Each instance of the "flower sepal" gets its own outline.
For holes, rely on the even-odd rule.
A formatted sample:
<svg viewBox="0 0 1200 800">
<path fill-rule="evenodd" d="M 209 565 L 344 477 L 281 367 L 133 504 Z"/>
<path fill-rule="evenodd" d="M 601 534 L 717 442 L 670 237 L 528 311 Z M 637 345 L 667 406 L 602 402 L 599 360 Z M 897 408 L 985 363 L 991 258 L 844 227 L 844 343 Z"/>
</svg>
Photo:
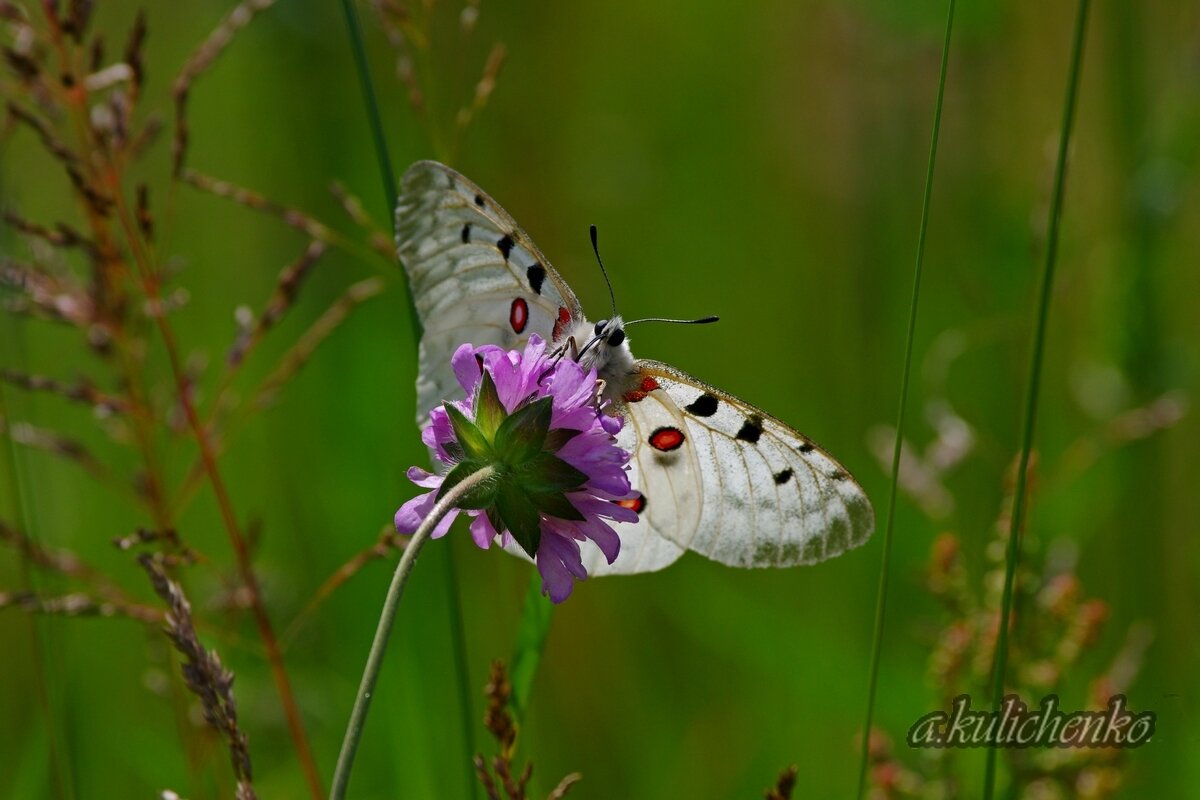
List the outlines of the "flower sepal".
<svg viewBox="0 0 1200 800">
<path fill-rule="evenodd" d="M 486 480 L 467 492 L 458 502 L 458 507 L 463 509 L 480 510 L 487 509 L 494 503 L 498 488 L 496 480 Z M 437 498 L 441 499 L 448 491 L 479 470 L 485 468 L 489 465 L 486 460 L 468 459 L 457 463 L 447 474 L 437 494 Z"/>
<path fill-rule="evenodd" d="M 546 397 L 526 403 L 508 414 L 500 402 L 490 375 L 484 371 L 475 402 L 475 421 L 471 420 L 451 402 L 443 405 L 465 456 L 448 473 L 438 494 L 439 498 L 470 475 L 487 466 L 495 469 L 495 478 L 484 482 L 466 494 L 458 504 L 462 509 L 495 510 L 489 517 L 498 530 L 507 530 L 531 558 L 535 557 L 541 540 L 541 514 L 576 521 L 586 520 L 565 495 L 566 491 L 579 489 L 587 482 L 587 475 L 553 454 L 581 432 L 558 428 L 551 442 L 550 427 L 553 411 L 552 398 Z"/>
</svg>

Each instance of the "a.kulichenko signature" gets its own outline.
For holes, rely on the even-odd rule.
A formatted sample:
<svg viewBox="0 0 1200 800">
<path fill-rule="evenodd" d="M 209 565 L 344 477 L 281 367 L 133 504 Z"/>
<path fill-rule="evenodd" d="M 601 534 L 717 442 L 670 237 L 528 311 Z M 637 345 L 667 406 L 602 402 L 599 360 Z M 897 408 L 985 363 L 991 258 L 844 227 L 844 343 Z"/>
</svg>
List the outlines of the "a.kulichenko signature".
<svg viewBox="0 0 1200 800">
<path fill-rule="evenodd" d="M 972 709 L 969 694 L 960 694 L 952 700 L 950 709 L 932 712 L 921 717 L 910 729 L 907 736 L 908 746 L 916 748 L 964 748 L 987 747 L 1020 748 L 1136 748 L 1148 742 L 1154 734 L 1156 715 L 1150 711 L 1132 713 L 1126 709 L 1126 696 L 1120 694 L 1111 696 L 1105 710 L 1064 712 L 1059 707 L 1059 697 L 1054 694 L 1044 696 L 1036 708 L 1030 708 L 1015 694 L 1006 695 L 998 710 Z"/>
</svg>

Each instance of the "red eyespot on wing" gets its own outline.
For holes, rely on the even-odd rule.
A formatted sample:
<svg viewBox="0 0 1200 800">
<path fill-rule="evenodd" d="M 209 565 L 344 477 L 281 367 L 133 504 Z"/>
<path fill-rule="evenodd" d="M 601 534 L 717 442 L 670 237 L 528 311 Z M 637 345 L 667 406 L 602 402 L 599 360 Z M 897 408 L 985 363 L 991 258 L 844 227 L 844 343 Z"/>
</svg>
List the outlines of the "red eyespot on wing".
<svg viewBox="0 0 1200 800">
<path fill-rule="evenodd" d="M 659 388 L 659 385 L 653 377 L 648 376 L 643 378 L 638 388 L 628 391 L 623 395 L 623 399 L 627 402 L 638 402 L 645 398 L 647 394 Z"/>
<path fill-rule="evenodd" d="M 566 331 L 571 321 L 570 313 L 566 307 L 559 307 L 558 316 L 553 328 L 552 335 L 552 341 L 557 342 Z"/>
<path fill-rule="evenodd" d="M 665 426 L 657 428 L 648 439 L 648 443 L 654 448 L 660 451 L 669 452 L 678 449 L 685 442 L 685 437 L 682 431 L 674 427 Z"/>
<path fill-rule="evenodd" d="M 528 322 L 528 307 L 526 301 L 522 298 L 518 297 L 512 303 L 510 310 L 510 324 L 515 333 L 519 334 L 523 332 Z"/>
<path fill-rule="evenodd" d="M 627 509 L 631 510 L 640 515 L 644 510 L 646 506 L 646 501 L 645 496 L 639 493 L 636 497 L 617 501 L 612 501 L 617 505 Z"/>
</svg>

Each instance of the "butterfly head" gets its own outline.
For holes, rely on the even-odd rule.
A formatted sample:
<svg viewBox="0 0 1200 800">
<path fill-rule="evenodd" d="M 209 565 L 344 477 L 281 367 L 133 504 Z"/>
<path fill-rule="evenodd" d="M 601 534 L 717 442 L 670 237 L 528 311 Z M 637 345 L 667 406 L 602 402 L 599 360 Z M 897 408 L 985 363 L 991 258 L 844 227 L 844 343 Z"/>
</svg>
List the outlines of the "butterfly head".
<svg viewBox="0 0 1200 800">
<path fill-rule="evenodd" d="M 619 347 L 625 342 L 626 336 L 621 317 L 617 316 L 610 320 L 599 320 L 593 327 L 594 336 L 601 340 L 604 344 L 610 347 Z"/>
<path fill-rule="evenodd" d="M 623 321 L 619 315 L 611 318 L 592 323 L 585 320 L 577 323 L 572 335 L 580 347 L 578 361 L 585 369 L 597 369 L 598 377 L 611 386 L 623 385 L 623 378 L 633 372 L 634 359 L 630 351 Z"/>
</svg>

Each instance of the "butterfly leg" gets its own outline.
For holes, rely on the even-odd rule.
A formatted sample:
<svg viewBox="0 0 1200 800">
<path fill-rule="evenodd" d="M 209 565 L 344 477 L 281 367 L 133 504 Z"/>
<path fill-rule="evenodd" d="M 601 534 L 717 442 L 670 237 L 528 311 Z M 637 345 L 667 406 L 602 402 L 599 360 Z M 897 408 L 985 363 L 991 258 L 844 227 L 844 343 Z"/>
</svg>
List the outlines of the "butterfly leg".
<svg viewBox="0 0 1200 800">
<path fill-rule="evenodd" d="M 571 355 L 571 359 L 577 361 L 579 356 L 577 344 L 573 336 L 569 336 L 562 346 L 556 349 L 553 354 L 553 360 L 548 368 L 542 374 L 539 378 L 539 383 L 542 378 L 551 373 L 564 356 L 570 351 Z"/>
<path fill-rule="evenodd" d="M 549 366 L 543 371 L 538 380 L 538 384 L 546 377 L 553 372 L 555 368 L 562 359 L 569 349 L 575 358 L 572 359 L 577 360 L 578 349 L 574 337 L 568 337 L 567 341 L 561 346 L 554 351 L 553 360 Z M 531 400 L 535 395 L 531 394 L 524 402 Z"/>
</svg>

